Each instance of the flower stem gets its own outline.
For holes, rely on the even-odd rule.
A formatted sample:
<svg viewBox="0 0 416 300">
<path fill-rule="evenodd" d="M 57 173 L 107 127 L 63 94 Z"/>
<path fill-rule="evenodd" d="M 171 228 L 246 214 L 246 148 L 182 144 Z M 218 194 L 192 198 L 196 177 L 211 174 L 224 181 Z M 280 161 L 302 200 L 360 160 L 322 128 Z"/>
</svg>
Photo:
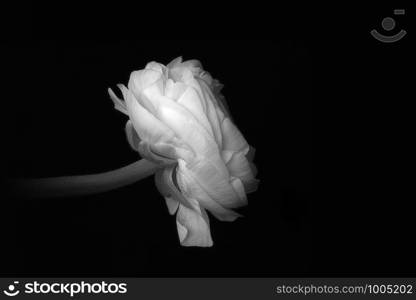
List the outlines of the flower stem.
<svg viewBox="0 0 416 300">
<path fill-rule="evenodd" d="M 31 198 L 45 198 L 66 197 L 85 196 L 104 192 L 119 188 L 136 182 L 155 173 L 161 166 L 144 159 L 139 160 L 139 161 L 118 169 L 102 173 L 86 175 L 64 176 L 59 177 L 20 179 L 13 181 L 11 186 L 13 195 L 20 197 Z"/>
</svg>

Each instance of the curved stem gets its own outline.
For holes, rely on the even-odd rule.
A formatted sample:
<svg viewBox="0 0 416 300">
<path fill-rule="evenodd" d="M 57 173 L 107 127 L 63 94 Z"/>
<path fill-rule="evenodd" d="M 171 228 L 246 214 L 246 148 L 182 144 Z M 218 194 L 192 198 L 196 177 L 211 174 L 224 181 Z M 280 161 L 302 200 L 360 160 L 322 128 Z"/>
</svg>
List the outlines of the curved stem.
<svg viewBox="0 0 416 300">
<path fill-rule="evenodd" d="M 118 169 L 102 173 L 86 175 L 82 175 L 55 177 L 30 179 L 18 179 L 12 182 L 12 194 L 22 197 L 37 198 L 69 197 L 90 195 L 104 192 L 119 188 L 136 182 L 155 173 L 161 166 L 144 159 L 139 160 L 139 161 Z"/>
</svg>

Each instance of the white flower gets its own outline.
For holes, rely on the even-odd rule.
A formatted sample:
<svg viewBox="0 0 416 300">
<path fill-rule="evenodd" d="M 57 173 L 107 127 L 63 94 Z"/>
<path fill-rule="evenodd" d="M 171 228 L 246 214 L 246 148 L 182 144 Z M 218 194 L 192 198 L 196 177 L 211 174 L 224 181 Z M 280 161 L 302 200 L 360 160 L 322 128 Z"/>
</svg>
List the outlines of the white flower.
<svg viewBox="0 0 416 300">
<path fill-rule="evenodd" d="M 125 126 L 129 144 L 146 159 L 166 165 L 162 170 L 157 172 L 155 178 L 158 189 L 165 198 L 170 214 L 176 213 L 178 234 L 182 245 L 207 247 L 213 245 L 210 230 L 209 220 L 206 210 L 221 221 L 232 221 L 241 215 L 231 209 L 247 205 L 246 193 L 256 190 L 258 181 L 255 177 L 256 170 L 251 161 L 254 155 L 254 149 L 250 147 L 231 119 L 223 97 L 220 92 L 222 85 L 205 71 L 198 60 L 183 61 L 180 57 L 165 66 L 155 62 L 148 63 L 144 69 L 132 72 L 127 88 L 123 85 L 118 85 L 123 94 L 124 101 L 117 98 L 109 88 L 110 95 L 115 104 L 115 108 L 129 116 L 129 120 Z"/>
</svg>

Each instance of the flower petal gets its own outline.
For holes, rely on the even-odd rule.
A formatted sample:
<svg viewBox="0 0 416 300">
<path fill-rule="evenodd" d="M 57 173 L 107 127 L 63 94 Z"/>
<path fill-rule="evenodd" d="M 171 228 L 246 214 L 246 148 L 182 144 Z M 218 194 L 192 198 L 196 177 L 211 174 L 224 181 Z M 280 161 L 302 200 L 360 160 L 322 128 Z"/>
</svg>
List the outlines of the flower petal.
<svg viewBox="0 0 416 300">
<path fill-rule="evenodd" d="M 142 91 L 159 80 L 162 76 L 163 75 L 161 72 L 151 69 L 142 69 L 144 70 L 135 71 L 131 73 L 128 85 L 128 87 L 136 96 L 136 92 L 138 92 Z"/>
<path fill-rule="evenodd" d="M 176 101 L 181 97 L 188 87 L 187 85 L 181 82 L 175 82 L 171 79 L 169 79 L 166 81 L 165 88 L 165 96 L 175 101 Z"/>
<path fill-rule="evenodd" d="M 254 192 L 257 188 L 259 181 L 255 178 L 257 171 L 254 164 L 249 161 L 243 152 L 235 152 L 232 156 L 230 160 L 227 164 L 229 171 L 231 176 L 238 177 L 243 182 L 245 192 L 248 193 Z"/>
<path fill-rule="evenodd" d="M 239 205 L 234 207 L 237 208 L 235 207 L 240 207 L 246 205 L 247 205 L 247 199 L 245 190 L 242 182 L 239 178 L 233 177 L 231 177 L 231 183 L 233 187 L 239 196 L 239 197 L 241 201 L 239 202 L 235 202 Z"/>
<path fill-rule="evenodd" d="M 232 157 L 235 152 L 234 151 L 226 150 L 222 150 L 221 152 L 222 158 L 225 164 L 226 164 L 230 161 Z"/>
<path fill-rule="evenodd" d="M 146 65 L 145 69 L 152 70 L 156 71 L 162 74 L 163 74 L 164 70 L 166 67 L 163 65 L 154 61 L 151 62 L 150 62 Z"/>
<path fill-rule="evenodd" d="M 108 92 L 110 97 L 114 104 L 114 108 L 119 111 L 127 115 L 128 115 L 125 102 L 116 96 L 114 92 L 113 92 L 111 88 L 108 88 Z"/>
<path fill-rule="evenodd" d="M 194 76 L 199 76 L 199 75 L 202 71 L 202 66 L 201 62 L 195 59 L 191 59 L 193 60 L 189 60 L 182 62 L 181 66 L 187 68 L 192 72 Z"/>
<path fill-rule="evenodd" d="M 163 173 L 165 172 L 164 170 L 160 170 L 156 172 L 155 177 L 155 183 L 157 188 L 162 195 L 165 199 L 168 209 L 169 213 L 172 215 L 176 212 L 179 206 L 179 201 L 172 196 L 169 186 L 165 181 Z"/>
<path fill-rule="evenodd" d="M 175 133 L 168 127 L 160 121 L 140 104 L 135 98 L 133 94 L 128 90 L 127 95 L 126 104 L 129 115 L 133 125 L 141 140 L 145 141 L 149 143 L 164 142 L 168 143 L 174 139 Z"/>
<path fill-rule="evenodd" d="M 178 210 L 179 206 L 179 201 L 172 197 L 164 197 L 168 208 L 169 213 L 172 215 Z"/>
<path fill-rule="evenodd" d="M 188 68 L 179 65 L 172 68 L 170 68 L 168 74 L 169 74 L 169 78 L 173 79 L 176 82 L 180 82 L 188 84 L 193 78 L 193 74 L 191 70 Z"/>
<path fill-rule="evenodd" d="M 176 159 L 163 154 L 159 153 L 156 151 L 154 151 L 154 144 L 153 144 L 141 141 L 138 147 L 138 151 L 142 157 L 148 160 L 157 164 L 164 165 L 171 165 L 176 163 Z"/>
<path fill-rule="evenodd" d="M 139 142 L 138 150 L 141 156 L 156 163 L 163 164 L 167 165 L 176 163 L 178 159 L 192 160 L 194 156 L 193 152 L 184 144 L 179 142 L 175 137 L 173 140 L 173 144 L 169 143 L 159 142 L 152 144 L 145 142 Z"/>
<path fill-rule="evenodd" d="M 168 167 L 156 172 L 155 176 L 155 180 L 156 186 L 158 190 L 165 198 L 167 197 L 171 198 L 181 204 L 191 209 L 193 208 L 192 204 L 189 201 L 182 193 L 178 188 L 178 187 L 173 181 L 173 175 L 176 170 L 176 166 L 168 166 Z"/>
<path fill-rule="evenodd" d="M 227 208 L 233 208 L 245 205 L 245 200 L 241 198 L 231 183 L 229 173 L 227 169 L 222 172 L 219 166 L 206 159 L 200 159 L 187 163 L 187 170 L 211 198 L 221 205 Z"/>
<path fill-rule="evenodd" d="M 197 154 L 210 159 L 220 160 L 219 151 L 218 147 L 215 141 L 202 124 L 194 117 L 190 111 L 181 105 L 169 98 L 160 94 L 152 89 L 147 89 L 143 92 L 143 96 L 151 99 L 156 111 L 156 117 L 174 132 L 179 139 L 188 144 L 191 149 Z"/>
<path fill-rule="evenodd" d="M 169 67 L 169 69 L 174 67 L 178 65 L 182 62 L 182 57 L 180 56 L 176 58 L 171 61 L 167 66 L 168 69 Z"/>
<path fill-rule="evenodd" d="M 243 151 L 245 155 L 249 150 L 249 146 L 247 142 L 241 133 L 238 129 L 231 121 L 229 118 L 225 118 L 222 123 L 221 125 L 223 136 L 223 150 L 227 150 L 236 151 L 236 152 Z"/>
<path fill-rule="evenodd" d="M 197 200 L 201 206 L 209 211 L 218 219 L 222 221 L 233 221 L 241 215 L 231 210 L 225 208 L 209 196 L 207 192 L 203 189 L 196 179 L 192 176 L 192 172 L 187 169 L 186 164 L 183 160 L 179 160 L 177 171 L 177 179 L 180 189 L 186 198 L 192 198 Z"/>
<path fill-rule="evenodd" d="M 202 105 L 201 100 L 198 94 L 194 88 L 188 87 L 182 95 L 177 101 L 178 104 L 180 104 L 191 112 L 193 115 L 210 134 L 214 138 L 214 134 L 212 130 L 211 125 L 207 118 L 207 116 Z"/>
<path fill-rule="evenodd" d="M 194 200 L 194 210 L 180 204 L 177 214 L 177 225 L 178 233 L 181 245 L 185 246 L 211 247 L 213 243 L 210 231 L 209 220 L 207 215 L 204 209 L 199 207 L 198 203 Z"/>
<path fill-rule="evenodd" d="M 254 175 L 250 166 L 250 163 L 246 157 L 243 152 L 235 152 L 232 156 L 230 160 L 227 164 L 227 166 L 231 176 L 238 177 L 244 182 L 242 183 L 247 182 L 254 178 Z"/>
<path fill-rule="evenodd" d="M 140 138 L 137 133 L 133 126 L 133 124 L 130 119 L 126 123 L 125 130 L 128 142 L 133 149 L 133 150 L 138 151 L 139 144 L 140 142 Z"/>
</svg>

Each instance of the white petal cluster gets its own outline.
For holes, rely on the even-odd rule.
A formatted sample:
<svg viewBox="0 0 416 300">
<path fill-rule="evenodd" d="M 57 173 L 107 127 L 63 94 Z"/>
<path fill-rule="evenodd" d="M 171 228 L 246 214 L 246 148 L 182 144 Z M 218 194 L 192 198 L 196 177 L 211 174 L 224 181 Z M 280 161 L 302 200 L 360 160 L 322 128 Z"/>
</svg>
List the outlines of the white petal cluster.
<svg viewBox="0 0 416 300">
<path fill-rule="evenodd" d="M 184 61 L 179 57 L 166 66 L 155 62 L 148 63 L 144 69 L 132 73 L 127 87 L 119 85 L 123 95 L 124 101 L 117 98 L 110 89 L 110 95 L 115 104 L 115 108 L 129 116 L 129 120 L 126 125 L 126 133 L 130 145 L 147 159 L 167 166 L 155 174 L 156 185 L 165 198 L 170 214 L 176 214 L 177 226 L 180 241 L 183 246 L 193 246 L 208 247 L 213 245 L 207 210 L 220 221 L 233 221 L 240 215 L 232 209 L 247 205 L 246 193 L 254 191 L 257 187 L 256 171 L 252 161 L 254 152 L 232 121 L 223 98 L 220 92 L 222 85 L 203 69 L 199 61 L 195 60 Z"/>
</svg>

